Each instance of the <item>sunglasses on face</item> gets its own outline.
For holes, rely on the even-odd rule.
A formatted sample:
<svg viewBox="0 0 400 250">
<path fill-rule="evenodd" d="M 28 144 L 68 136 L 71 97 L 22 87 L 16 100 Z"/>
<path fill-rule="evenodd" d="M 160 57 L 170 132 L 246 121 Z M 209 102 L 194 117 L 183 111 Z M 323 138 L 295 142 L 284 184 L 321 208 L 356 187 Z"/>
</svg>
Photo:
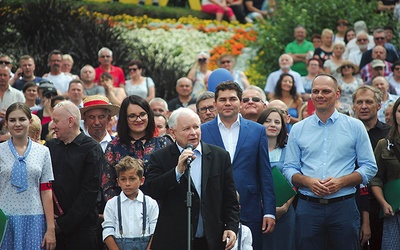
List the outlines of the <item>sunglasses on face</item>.
<svg viewBox="0 0 400 250">
<path fill-rule="evenodd" d="M 132 72 L 132 71 L 135 72 L 140 68 L 129 68 L 129 71 Z"/>
<path fill-rule="evenodd" d="M 11 64 L 11 62 L 7 61 L 0 61 L 0 64 L 4 64 L 7 65 Z"/>
<path fill-rule="evenodd" d="M 226 61 L 221 61 L 221 64 L 230 63 L 232 62 L 229 60 L 224 60 Z"/>
<path fill-rule="evenodd" d="M 112 56 L 108 55 L 103 55 L 99 57 L 103 58 L 110 58 Z"/>
<path fill-rule="evenodd" d="M 260 102 L 261 100 L 261 98 L 257 97 L 253 97 L 251 98 L 243 98 L 243 103 L 246 103 L 250 101 L 250 99 L 254 102 Z"/>
<path fill-rule="evenodd" d="M 368 39 L 357 39 L 358 42 L 364 42 L 368 41 Z"/>
<path fill-rule="evenodd" d="M 385 37 L 375 37 L 374 40 L 376 40 L 380 41 L 385 40 Z"/>
</svg>

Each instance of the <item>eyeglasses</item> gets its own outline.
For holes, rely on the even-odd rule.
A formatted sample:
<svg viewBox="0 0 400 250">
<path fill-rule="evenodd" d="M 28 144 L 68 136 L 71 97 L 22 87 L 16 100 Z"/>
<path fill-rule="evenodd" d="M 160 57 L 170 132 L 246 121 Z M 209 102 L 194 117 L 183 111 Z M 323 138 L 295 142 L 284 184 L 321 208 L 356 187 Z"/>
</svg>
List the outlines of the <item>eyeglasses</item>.
<svg viewBox="0 0 400 250">
<path fill-rule="evenodd" d="M 4 64 L 7 65 L 12 63 L 8 61 L 7 61 L 0 61 L 0 64 Z"/>
<path fill-rule="evenodd" d="M 385 37 L 374 37 L 374 40 L 382 41 L 386 39 Z"/>
<path fill-rule="evenodd" d="M 369 40 L 367 39 L 360 39 L 362 38 L 356 40 L 359 42 L 367 42 Z"/>
<path fill-rule="evenodd" d="M 208 109 L 210 112 L 213 112 L 217 109 L 213 106 L 209 106 L 207 107 L 203 107 L 198 109 L 199 112 L 203 114 L 207 112 Z"/>
<path fill-rule="evenodd" d="M 140 68 L 129 68 L 129 71 L 132 72 L 132 71 L 135 72 Z"/>
<path fill-rule="evenodd" d="M 251 98 L 244 98 L 242 99 L 244 104 L 245 103 L 246 103 L 250 101 L 250 99 L 254 102 L 260 102 L 261 100 L 261 98 L 257 97 L 253 97 Z"/>
<path fill-rule="evenodd" d="M 54 63 L 55 62 L 59 62 L 60 64 L 61 60 L 54 59 L 56 60 L 50 60 L 50 62 Z"/>
<path fill-rule="evenodd" d="M 350 69 L 350 68 L 354 69 L 355 68 L 351 65 L 345 65 L 343 66 L 342 67 L 342 68 L 346 68 Z"/>
<path fill-rule="evenodd" d="M 103 55 L 99 57 L 103 58 L 110 58 L 112 56 L 108 55 Z"/>
<path fill-rule="evenodd" d="M 232 62 L 229 60 L 224 60 L 226 61 L 221 61 L 221 64 L 230 63 Z"/>
<path fill-rule="evenodd" d="M 145 112 L 141 112 L 139 115 L 133 114 L 128 115 L 127 117 L 130 122 L 134 122 L 138 120 L 136 119 L 140 118 L 141 121 L 146 120 L 148 118 L 148 114 Z"/>
</svg>

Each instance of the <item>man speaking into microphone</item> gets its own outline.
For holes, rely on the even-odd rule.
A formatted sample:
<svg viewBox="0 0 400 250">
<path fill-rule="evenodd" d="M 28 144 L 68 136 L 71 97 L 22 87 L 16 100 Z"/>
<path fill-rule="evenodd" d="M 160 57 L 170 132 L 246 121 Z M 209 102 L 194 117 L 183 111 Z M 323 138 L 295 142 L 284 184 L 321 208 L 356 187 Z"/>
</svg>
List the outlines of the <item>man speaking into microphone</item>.
<svg viewBox="0 0 400 250">
<path fill-rule="evenodd" d="M 188 172 L 190 172 L 192 197 L 191 224 L 192 250 L 216 250 L 231 249 L 235 244 L 239 220 L 239 207 L 237 199 L 230 157 L 228 152 L 219 147 L 208 144 L 201 141 L 200 119 L 195 112 L 187 108 L 176 109 L 171 115 L 168 124 L 176 143 L 168 146 L 153 153 L 150 158 L 148 176 L 146 180 L 148 188 L 148 194 L 159 202 L 160 206 L 159 216 L 151 246 L 152 250 L 164 249 L 177 250 L 188 249 L 188 212 L 187 208 Z M 190 171 L 186 170 L 190 165 Z"/>
</svg>

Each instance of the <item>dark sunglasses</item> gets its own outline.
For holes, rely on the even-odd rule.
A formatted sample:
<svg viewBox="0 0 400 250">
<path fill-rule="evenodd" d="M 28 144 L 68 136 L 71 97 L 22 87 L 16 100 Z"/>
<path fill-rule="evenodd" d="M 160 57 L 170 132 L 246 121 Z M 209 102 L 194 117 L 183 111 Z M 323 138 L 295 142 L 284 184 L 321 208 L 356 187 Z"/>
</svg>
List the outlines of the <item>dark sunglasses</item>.
<svg viewBox="0 0 400 250">
<path fill-rule="evenodd" d="M 250 99 L 254 102 L 260 102 L 261 100 L 261 98 L 257 97 L 253 97 L 251 98 L 243 98 L 243 103 L 246 103 L 250 101 Z"/>
<path fill-rule="evenodd" d="M 7 65 L 12 63 L 8 61 L 7 61 L 0 61 L 0 64 L 6 64 Z"/>
<path fill-rule="evenodd" d="M 368 39 L 357 39 L 358 42 L 364 42 L 368 41 Z"/>
<path fill-rule="evenodd" d="M 103 55 L 99 57 L 103 58 L 110 58 L 112 56 L 108 55 Z"/>
<path fill-rule="evenodd" d="M 227 61 L 221 61 L 221 64 L 230 63 L 232 62 L 229 60 L 225 60 Z"/>
<path fill-rule="evenodd" d="M 140 69 L 138 68 L 129 68 L 130 73 L 131 71 L 135 72 Z"/>
<path fill-rule="evenodd" d="M 379 40 L 377 41 L 381 40 L 385 40 L 385 37 L 375 37 L 374 40 Z"/>
</svg>

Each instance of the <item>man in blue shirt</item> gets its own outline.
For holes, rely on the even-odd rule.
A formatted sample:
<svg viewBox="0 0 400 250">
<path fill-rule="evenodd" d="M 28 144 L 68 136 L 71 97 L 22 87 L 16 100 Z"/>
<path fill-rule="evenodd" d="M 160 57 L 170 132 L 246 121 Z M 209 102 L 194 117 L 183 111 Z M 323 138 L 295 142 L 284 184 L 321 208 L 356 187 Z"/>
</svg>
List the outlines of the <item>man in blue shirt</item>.
<svg viewBox="0 0 400 250">
<path fill-rule="evenodd" d="M 355 186 L 361 183 L 366 185 L 371 178 L 375 176 L 377 168 L 373 152 L 366 129 L 361 121 L 337 112 L 335 108 L 335 102 L 339 99 L 340 95 L 336 78 L 326 74 L 319 74 L 312 83 L 312 101 L 316 110 L 316 114 L 294 125 L 291 131 L 288 142 L 285 162 L 283 172 L 286 178 L 295 186 L 299 188 L 299 201 L 297 207 L 297 217 L 300 249 L 323 249 L 328 245 L 335 249 L 359 249 L 360 217 L 354 197 Z M 359 168 L 355 170 L 356 160 Z"/>
</svg>

